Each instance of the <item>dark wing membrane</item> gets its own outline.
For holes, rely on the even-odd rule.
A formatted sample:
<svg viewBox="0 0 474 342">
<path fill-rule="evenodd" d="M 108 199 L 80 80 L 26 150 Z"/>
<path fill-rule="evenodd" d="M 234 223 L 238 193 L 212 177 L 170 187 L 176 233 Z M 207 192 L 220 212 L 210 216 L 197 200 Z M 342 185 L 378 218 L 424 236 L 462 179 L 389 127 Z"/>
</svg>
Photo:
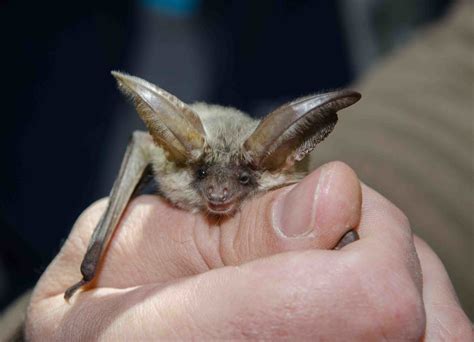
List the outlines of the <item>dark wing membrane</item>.
<svg viewBox="0 0 474 342">
<path fill-rule="evenodd" d="M 132 138 L 128 145 L 118 176 L 113 186 L 107 207 L 97 226 L 94 230 L 85 255 L 81 265 L 82 280 L 67 289 L 64 295 L 65 300 L 69 300 L 74 293 L 80 288 L 93 280 L 96 274 L 99 264 L 114 231 L 129 202 L 139 189 L 140 184 L 148 179 L 150 156 L 147 151 L 149 151 L 149 145 L 154 143 L 146 132 L 135 132 L 132 136 Z"/>
</svg>

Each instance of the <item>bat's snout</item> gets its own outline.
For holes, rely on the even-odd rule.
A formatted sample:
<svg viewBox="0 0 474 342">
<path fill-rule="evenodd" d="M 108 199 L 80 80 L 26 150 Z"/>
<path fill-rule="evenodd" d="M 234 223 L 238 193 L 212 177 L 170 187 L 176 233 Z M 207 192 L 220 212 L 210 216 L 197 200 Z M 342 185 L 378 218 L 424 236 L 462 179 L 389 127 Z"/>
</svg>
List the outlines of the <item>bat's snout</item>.
<svg viewBox="0 0 474 342">
<path fill-rule="evenodd" d="M 230 192 L 227 186 L 219 186 L 211 185 L 207 187 L 206 194 L 208 201 L 215 203 L 222 203 L 227 201 L 231 196 Z"/>
</svg>

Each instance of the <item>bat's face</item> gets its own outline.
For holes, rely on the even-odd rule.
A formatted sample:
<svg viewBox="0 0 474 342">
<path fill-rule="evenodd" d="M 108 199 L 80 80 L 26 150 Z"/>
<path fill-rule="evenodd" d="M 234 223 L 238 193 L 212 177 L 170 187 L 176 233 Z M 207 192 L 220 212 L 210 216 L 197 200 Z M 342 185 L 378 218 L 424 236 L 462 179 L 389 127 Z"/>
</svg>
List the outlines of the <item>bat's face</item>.
<svg viewBox="0 0 474 342">
<path fill-rule="evenodd" d="M 194 186 L 202 198 L 205 205 L 202 207 L 210 213 L 216 215 L 232 215 L 239 207 L 242 201 L 257 189 L 257 174 L 247 166 L 235 163 L 234 165 L 208 164 L 204 164 L 198 165 L 195 169 L 195 179 Z"/>
</svg>

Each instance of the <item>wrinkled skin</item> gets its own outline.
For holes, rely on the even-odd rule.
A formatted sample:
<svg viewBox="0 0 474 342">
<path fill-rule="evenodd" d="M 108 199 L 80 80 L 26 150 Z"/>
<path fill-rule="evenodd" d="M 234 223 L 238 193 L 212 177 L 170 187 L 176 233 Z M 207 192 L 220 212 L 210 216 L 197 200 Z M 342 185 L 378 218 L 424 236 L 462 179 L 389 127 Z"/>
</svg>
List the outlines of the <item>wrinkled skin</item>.
<svg viewBox="0 0 474 342">
<path fill-rule="evenodd" d="M 201 339 L 243 338 L 309 340 L 392 340 L 463 341 L 472 339 L 471 325 L 459 304 L 447 274 L 439 259 L 425 243 L 412 235 L 408 221 L 403 213 L 375 191 L 360 183 L 353 171 L 343 163 L 329 163 L 310 174 L 298 185 L 280 189 L 247 201 L 235 216 L 217 225 L 200 214 L 191 214 L 174 208 L 158 197 L 144 196 L 133 201 L 126 212 L 106 254 L 101 271 L 91 288 L 74 296 L 68 304 L 63 299 L 64 290 L 78 278 L 78 267 L 84 254 L 90 235 L 106 205 L 104 199 L 93 205 L 80 216 L 61 251 L 42 276 L 35 289 L 28 312 L 26 327 L 27 337 L 34 341 L 112 340 Z M 351 228 L 357 228 L 361 239 L 338 251 L 328 250 Z"/>
</svg>

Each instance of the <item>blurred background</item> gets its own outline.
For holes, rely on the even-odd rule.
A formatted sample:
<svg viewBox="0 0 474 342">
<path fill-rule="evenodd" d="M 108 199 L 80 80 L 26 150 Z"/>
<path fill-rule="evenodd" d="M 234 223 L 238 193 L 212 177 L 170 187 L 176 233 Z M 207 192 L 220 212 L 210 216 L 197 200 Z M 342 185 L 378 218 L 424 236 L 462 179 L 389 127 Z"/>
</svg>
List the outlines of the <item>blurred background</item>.
<svg viewBox="0 0 474 342">
<path fill-rule="evenodd" d="M 379 60 L 407 42 L 418 29 L 442 17 L 451 6 L 450 0 L 348 0 L 328 1 L 288 0 L 230 1 L 204 0 L 26 1 L 0 0 L 1 74 L 1 96 L 2 102 L 0 132 L 2 164 L 0 170 L 0 310 L 33 285 L 60 248 L 78 215 L 96 199 L 107 195 L 115 178 L 130 132 L 143 127 L 132 107 L 123 99 L 110 75 L 110 70 L 122 70 L 155 83 L 187 102 L 204 101 L 233 106 L 259 117 L 285 100 L 314 92 L 343 87 L 363 77 Z"/>
</svg>

